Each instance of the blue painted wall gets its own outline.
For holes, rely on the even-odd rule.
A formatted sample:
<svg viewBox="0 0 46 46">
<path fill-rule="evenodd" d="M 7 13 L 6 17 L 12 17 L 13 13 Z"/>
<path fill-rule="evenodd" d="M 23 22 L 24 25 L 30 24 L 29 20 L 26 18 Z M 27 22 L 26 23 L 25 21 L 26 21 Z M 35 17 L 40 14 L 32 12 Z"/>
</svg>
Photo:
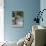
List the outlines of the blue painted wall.
<svg viewBox="0 0 46 46">
<path fill-rule="evenodd" d="M 36 17 L 36 16 L 35 12 L 38 11 L 39 11 L 40 7 L 40 0 L 7 0 L 3 1 L 5 2 L 4 6 L 5 4 L 4 11 L 4 15 L 5 19 L 4 17 L 5 22 L 4 20 L 5 24 L 4 22 L 5 30 L 4 28 L 5 34 L 4 33 L 5 36 L 5 40 L 10 41 L 17 41 L 21 38 L 25 36 L 29 31 L 31 31 L 32 26 L 34 17 Z M 13 9 L 14 10 L 17 11 L 15 10 L 20 10 L 24 11 L 24 27 L 22 28 L 13 28 L 11 25 L 11 18 L 12 14 L 11 14 Z"/>
</svg>

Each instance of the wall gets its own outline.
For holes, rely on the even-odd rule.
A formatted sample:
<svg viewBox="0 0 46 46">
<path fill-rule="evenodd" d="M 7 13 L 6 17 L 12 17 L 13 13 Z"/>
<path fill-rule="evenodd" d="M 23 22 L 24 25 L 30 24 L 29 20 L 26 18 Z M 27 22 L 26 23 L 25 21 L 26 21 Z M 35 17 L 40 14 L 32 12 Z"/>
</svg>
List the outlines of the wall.
<svg viewBox="0 0 46 46">
<path fill-rule="evenodd" d="M 4 9 L 4 23 L 5 29 L 4 30 L 5 34 L 4 32 L 5 38 L 5 40 L 10 41 L 17 41 L 21 38 L 25 36 L 29 31 L 31 31 L 34 17 L 36 17 L 35 11 L 36 12 L 38 12 L 40 8 L 40 0 L 4 0 L 5 4 L 3 5 L 5 6 Z M 19 10 L 23 10 L 24 12 L 24 27 L 22 28 L 13 28 L 11 25 L 11 16 L 12 10 L 16 10 L 14 11 Z"/>
<path fill-rule="evenodd" d="M 3 9 L 4 5 L 4 1 L 3 3 L 4 0 L 1 0 L 0 3 L 0 42 L 4 41 L 4 7 Z"/>
<path fill-rule="evenodd" d="M 46 11 L 44 11 L 42 16 L 43 18 L 43 23 L 41 20 L 40 25 L 41 25 L 46 27 L 46 19 L 45 21 L 46 17 Z M 46 9 L 46 0 L 41 0 L 40 3 L 40 7 L 41 11 L 44 9 Z"/>
</svg>

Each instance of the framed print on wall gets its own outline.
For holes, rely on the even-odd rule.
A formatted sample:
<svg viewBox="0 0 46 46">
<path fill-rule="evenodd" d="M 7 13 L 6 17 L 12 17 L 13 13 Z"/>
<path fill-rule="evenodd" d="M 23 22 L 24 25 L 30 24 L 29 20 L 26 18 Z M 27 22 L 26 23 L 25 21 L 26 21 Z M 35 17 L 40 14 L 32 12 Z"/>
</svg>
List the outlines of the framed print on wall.
<svg viewBox="0 0 46 46">
<path fill-rule="evenodd" d="M 24 23 L 24 12 L 22 11 L 12 11 L 12 23 L 13 27 L 23 27 Z"/>
</svg>

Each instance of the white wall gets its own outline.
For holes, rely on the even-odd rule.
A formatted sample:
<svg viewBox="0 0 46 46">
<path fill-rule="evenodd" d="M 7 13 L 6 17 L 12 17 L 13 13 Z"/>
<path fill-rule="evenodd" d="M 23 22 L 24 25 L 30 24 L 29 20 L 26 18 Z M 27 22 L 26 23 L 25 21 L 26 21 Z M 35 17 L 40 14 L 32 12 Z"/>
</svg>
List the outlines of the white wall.
<svg viewBox="0 0 46 46">
<path fill-rule="evenodd" d="M 4 0 L 0 0 L 0 42 L 4 41 Z"/>
</svg>

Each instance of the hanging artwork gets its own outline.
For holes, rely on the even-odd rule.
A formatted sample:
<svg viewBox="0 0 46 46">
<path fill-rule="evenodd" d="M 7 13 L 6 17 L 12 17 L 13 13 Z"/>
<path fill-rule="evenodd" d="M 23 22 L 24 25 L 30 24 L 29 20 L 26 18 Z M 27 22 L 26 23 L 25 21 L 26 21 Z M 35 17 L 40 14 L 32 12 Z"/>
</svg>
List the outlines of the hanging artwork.
<svg viewBox="0 0 46 46">
<path fill-rule="evenodd" d="M 12 11 L 12 25 L 15 27 L 23 27 L 24 23 L 24 15 L 23 11 Z"/>
</svg>

